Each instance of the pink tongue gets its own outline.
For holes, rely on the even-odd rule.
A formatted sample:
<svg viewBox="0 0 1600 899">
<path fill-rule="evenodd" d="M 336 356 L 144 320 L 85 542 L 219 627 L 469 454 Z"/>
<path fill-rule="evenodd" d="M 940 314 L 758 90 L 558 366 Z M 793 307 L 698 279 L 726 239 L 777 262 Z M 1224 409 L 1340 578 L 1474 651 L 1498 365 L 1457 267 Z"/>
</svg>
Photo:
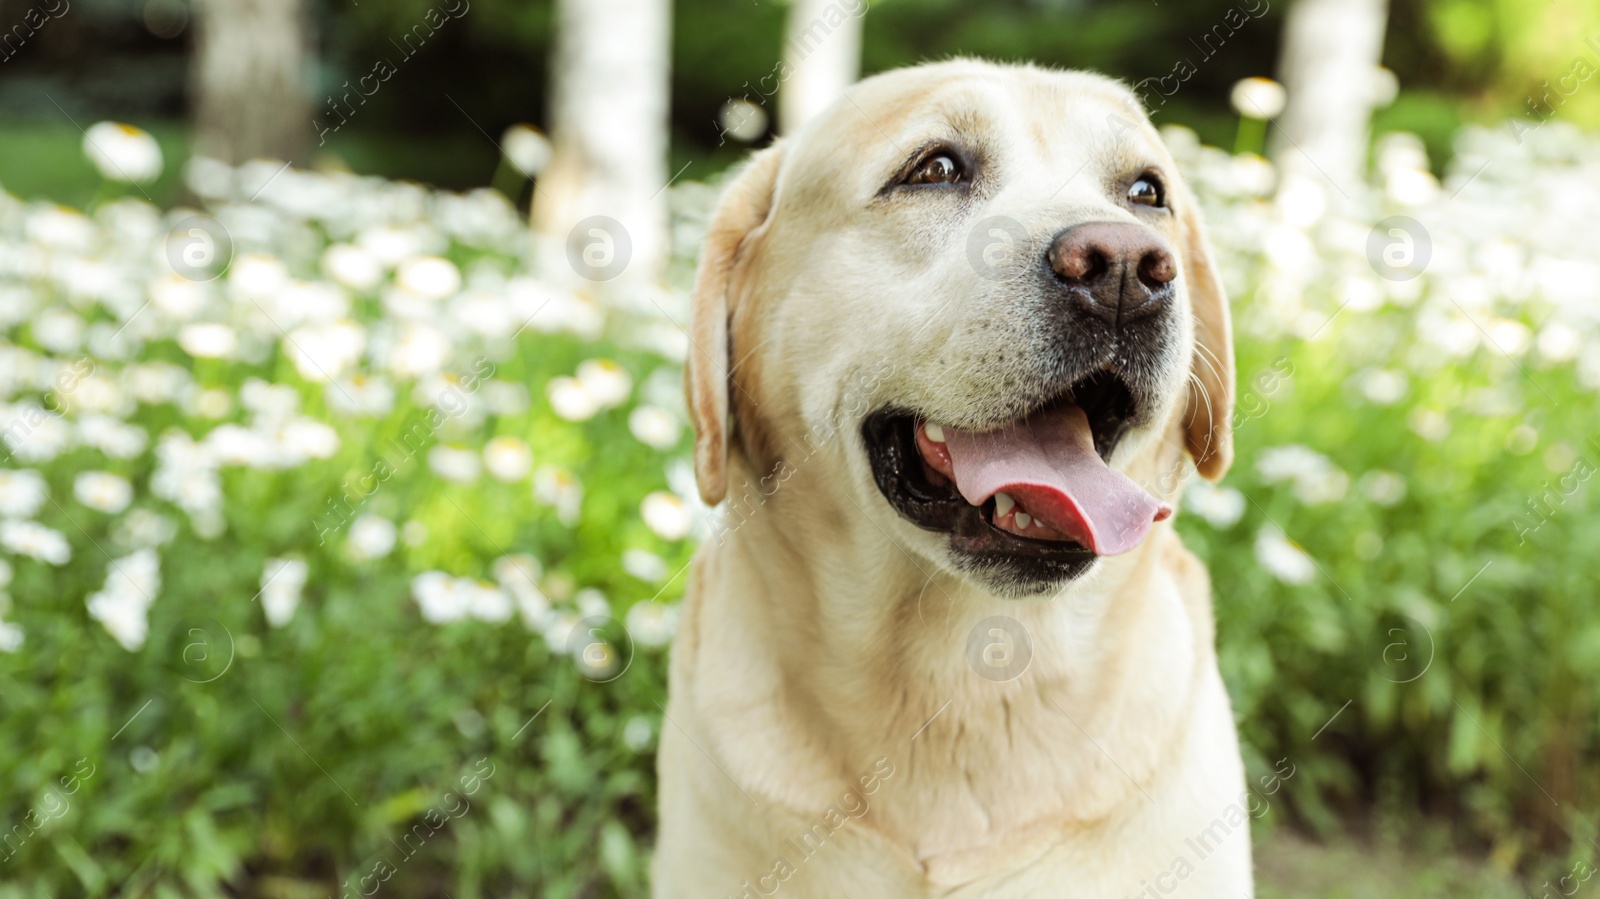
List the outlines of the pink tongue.
<svg viewBox="0 0 1600 899">
<path fill-rule="evenodd" d="M 1108 467 L 1095 451 L 1087 418 L 1081 409 L 1071 405 L 1031 416 L 1022 423 L 982 434 L 944 428 L 957 489 L 968 502 L 978 506 L 1003 490 L 1036 520 L 1103 555 L 1116 555 L 1136 547 L 1153 523 L 1171 515 L 1171 508 L 1143 491 L 1130 478 Z"/>
</svg>

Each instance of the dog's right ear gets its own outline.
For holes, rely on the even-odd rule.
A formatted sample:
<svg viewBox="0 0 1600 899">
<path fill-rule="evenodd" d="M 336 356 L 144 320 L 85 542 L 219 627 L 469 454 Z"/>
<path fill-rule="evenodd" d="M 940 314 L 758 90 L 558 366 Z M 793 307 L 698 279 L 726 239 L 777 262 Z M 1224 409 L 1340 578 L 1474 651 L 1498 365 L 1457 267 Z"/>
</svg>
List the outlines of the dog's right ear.
<svg viewBox="0 0 1600 899">
<path fill-rule="evenodd" d="M 737 287 L 734 275 L 748 238 L 765 224 L 771 211 L 783 150 L 781 142 L 755 154 L 724 191 L 708 227 L 692 291 L 691 342 L 686 369 L 687 404 L 695 430 L 694 467 L 701 499 L 708 505 L 716 505 L 726 496 L 728 484 L 728 459 L 731 422 L 729 417 L 730 363 L 729 320 L 737 298 L 731 295 Z"/>
</svg>

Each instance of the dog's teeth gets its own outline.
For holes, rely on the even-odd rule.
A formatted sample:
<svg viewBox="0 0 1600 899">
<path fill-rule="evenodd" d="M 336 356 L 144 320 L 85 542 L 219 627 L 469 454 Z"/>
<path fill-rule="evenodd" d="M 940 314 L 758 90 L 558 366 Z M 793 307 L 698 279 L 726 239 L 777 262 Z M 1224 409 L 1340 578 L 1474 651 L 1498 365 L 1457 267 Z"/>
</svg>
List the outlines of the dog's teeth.
<svg viewBox="0 0 1600 899">
<path fill-rule="evenodd" d="M 924 428 L 927 436 L 930 441 L 941 444 L 946 442 L 946 440 L 942 427 L 936 424 L 930 422 L 925 424 Z"/>
<path fill-rule="evenodd" d="M 1003 516 L 1010 512 L 1015 505 L 1015 501 L 1005 492 L 999 492 L 994 495 L 996 506 L 995 512 L 996 516 Z"/>
<path fill-rule="evenodd" d="M 1019 511 L 1014 518 L 1016 524 L 1019 529 L 1025 529 L 1031 525 L 1032 519 L 1030 515 Z"/>
</svg>

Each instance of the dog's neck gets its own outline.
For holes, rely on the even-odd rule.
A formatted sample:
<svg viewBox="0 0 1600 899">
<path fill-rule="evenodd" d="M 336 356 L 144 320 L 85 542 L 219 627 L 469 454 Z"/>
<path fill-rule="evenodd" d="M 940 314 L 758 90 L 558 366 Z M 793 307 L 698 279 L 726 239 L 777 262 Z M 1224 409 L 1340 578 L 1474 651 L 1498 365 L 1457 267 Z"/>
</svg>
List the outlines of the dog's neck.
<svg viewBox="0 0 1600 899">
<path fill-rule="evenodd" d="M 742 745 L 713 750 L 740 786 L 813 818 L 833 806 L 884 758 L 895 771 L 871 797 L 861 821 L 925 866 L 1028 843 L 1026 837 L 1099 820 L 1140 792 L 1184 734 L 1184 709 L 1198 672 L 1211 665 L 1211 619 L 1203 573 L 1183 550 L 1169 524 L 1159 525 L 1136 552 L 1104 561 L 1052 600 L 1003 599 L 935 569 L 896 543 L 862 508 L 830 506 L 840 487 L 806 482 L 809 472 L 799 471 L 782 488 L 736 512 L 739 521 L 704 548 L 687 626 L 694 631 L 693 671 L 685 672 L 700 715 L 717 721 L 707 732 Z M 980 646 L 991 642 L 980 623 L 997 615 L 1025 627 L 1032 657 L 1014 677 L 1008 659 L 969 660 L 969 640 L 977 627 Z M 1010 639 L 1000 651 L 1023 652 Z"/>
</svg>

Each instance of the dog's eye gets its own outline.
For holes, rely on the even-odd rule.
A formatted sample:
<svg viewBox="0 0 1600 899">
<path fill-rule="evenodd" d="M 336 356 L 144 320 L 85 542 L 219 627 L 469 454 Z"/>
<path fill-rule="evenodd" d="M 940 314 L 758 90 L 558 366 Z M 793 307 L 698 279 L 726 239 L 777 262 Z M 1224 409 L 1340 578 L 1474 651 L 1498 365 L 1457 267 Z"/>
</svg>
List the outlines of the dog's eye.
<svg viewBox="0 0 1600 899">
<path fill-rule="evenodd" d="M 1128 200 L 1134 204 L 1150 206 L 1156 208 L 1165 208 L 1164 190 L 1160 180 L 1150 175 L 1146 175 L 1135 181 L 1128 190 L 1127 195 Z"/>
<path fill-rule="evenodd" d="M 964 170 L 958 161 L 949 154 L 937 153 L 921 161 L 904 181 L 909 185 L 932 184 L 950 184 L 960 182 L 965 176 Z"/>
</svg>

